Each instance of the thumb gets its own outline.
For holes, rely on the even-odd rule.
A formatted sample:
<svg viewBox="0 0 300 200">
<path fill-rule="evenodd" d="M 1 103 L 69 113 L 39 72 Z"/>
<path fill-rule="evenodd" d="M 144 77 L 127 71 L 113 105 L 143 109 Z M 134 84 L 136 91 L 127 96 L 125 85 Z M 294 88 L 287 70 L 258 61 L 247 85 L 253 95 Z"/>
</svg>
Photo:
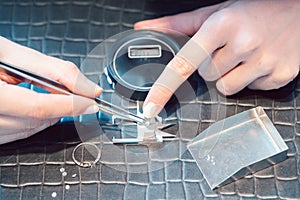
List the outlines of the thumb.
<svg viewBox="0 0 300 200">
<path fill-rule="evenodd" d="M 134 29 L 138 30 L 139 29 L 166 29 L 181 33 L 182 34 L 189 35 L 193 35 L 199 30 L 202 25 L 211 14 L 215 12 L 222 6 L 223 6 L 223 3 L 216 5 L 202 8 L 189 12 L 187 12 L 171 16 L 168 16 L 160 18 L 148 20 L 141 21 L 134 24 Z"/>
<path fill-rule="evenodd" d="M 14 116 L 21 117 L 29 117 L 37 119 L 44 119 L 57 118 L 65 116 L 74 116 L 82 114 L 89 114 L 97 112 L 99 110 L 97 104 L 91 99 L 75 95 L 67 95 L 47 94 L 37 93 L 28 89 L 13 85 L 1 83 L 0 88 L 1 92 L 0 99 L 0 113 L 4 115 Z"/>
</svg>

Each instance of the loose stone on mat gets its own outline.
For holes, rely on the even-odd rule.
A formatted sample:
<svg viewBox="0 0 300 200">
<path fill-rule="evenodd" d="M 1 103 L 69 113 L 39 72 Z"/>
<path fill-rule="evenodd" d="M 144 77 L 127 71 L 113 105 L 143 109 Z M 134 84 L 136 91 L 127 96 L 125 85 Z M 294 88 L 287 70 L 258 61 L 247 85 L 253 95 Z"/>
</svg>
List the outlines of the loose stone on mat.
<svg viewBox="0 0 300 200">
<path fill-rule="evenodd" d="M 54 198 L 58 195 L 56 194 L 58 193 L 54 192 L 50 195 Z"/>
</svg>

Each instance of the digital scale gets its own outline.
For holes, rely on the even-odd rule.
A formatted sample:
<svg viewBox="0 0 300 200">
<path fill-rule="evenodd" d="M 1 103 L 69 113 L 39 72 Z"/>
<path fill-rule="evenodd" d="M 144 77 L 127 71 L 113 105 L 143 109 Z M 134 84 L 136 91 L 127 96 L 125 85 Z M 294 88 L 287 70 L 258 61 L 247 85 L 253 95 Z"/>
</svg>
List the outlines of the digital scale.
<svg viewBox="0 0 300 200">
<path fill-rule="evenodd" d="M 153 84 L 157 79 L 167 65 L 180 49 L 180 45 L 171 37 L 163 33 L 147 30 L 142 30 L 140 31 L 128 32 L 128 34 L 116 41 L 109 50 L 108 53 L 107 63 L 105 73 L 107 77 L 108 81 L 119 94 L 133 100 L 144 100 L 148 92 Z"/>
</svg>

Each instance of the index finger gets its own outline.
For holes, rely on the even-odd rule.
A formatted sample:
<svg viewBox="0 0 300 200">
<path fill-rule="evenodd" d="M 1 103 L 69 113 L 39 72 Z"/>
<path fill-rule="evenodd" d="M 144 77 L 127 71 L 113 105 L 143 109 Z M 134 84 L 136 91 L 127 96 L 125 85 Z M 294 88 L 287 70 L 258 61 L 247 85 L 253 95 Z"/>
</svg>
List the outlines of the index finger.
<svg viewBox="0 0 300 200">
<path fill-rule="evenodd" d="M 11 85 L 0 81 L 0 89 L 1 93 L 0 98 L 0 114 L 5 115 L 21 117 L 28 117 L 38 119 L 46 119 L 57 118 L 65 116 L 76 116 L 82 114 L 89 114 L 97 112 L 99 109 L 95 101 L 91 99 L 80 96 L 74 95 L 45 94 L 36 92 L 31 90 L 14 85 Z"/>
<path fill-rule="evenodd" d="M 55 80 L 61 83 L 73 92 L 80 95 L 87 97 L 94 98 L 101 94 L 102 90 L 99 86 L 88 79 L 82 74 L 76 65 L 70 62 L 46 55 L 35 50 L 18 44 L 0 36 L 0 51 L 1 61 L 9 63 L 18 66 Z M 8 80 L 2 75 L 1 79 L 10 83 L 14 83 L 14 80 Z"/>
<path fill-rule="evenodd" d="M 221 35 L 219 31 L 210 23 L 203 26 L 182 48 L 177 54 L 168 64 L 165 69 L 157 80 L 153 85 L 151 89 L 148 94 L 143 107 L 144 116 L 148 118 L 152 118 L 160 112 L 176 90 L 212 53 L 220 47 L 224 46 L 224 35 Z"/>
</svg>

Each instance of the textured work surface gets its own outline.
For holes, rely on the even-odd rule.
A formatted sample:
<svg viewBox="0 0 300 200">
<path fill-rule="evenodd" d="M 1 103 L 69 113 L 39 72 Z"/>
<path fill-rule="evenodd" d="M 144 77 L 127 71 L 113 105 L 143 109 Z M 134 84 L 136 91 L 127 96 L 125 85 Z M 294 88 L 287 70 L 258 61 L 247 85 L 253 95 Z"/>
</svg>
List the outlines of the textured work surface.
<svg viewBox="0 0 300 200">
<path fill-rule="evenodd" d="M 170 142 L 169 148 L 164 151 L 154 153 L 148 148 L 144 146 L 136 147 L 115 147 L 108 141 L 101 141 L 102 153 L 100 163 L 94 168 L 88 169 L 80 168 L 72 162 L 71 152 L 81 139 L 78 135 L 78 131 L 72 122 L 54 126 L 30 138 L 5 145 L 0 146 L 0 169 L 1 183 L 0 198 L 5 199 L 50 199 L 53 192 L 57 193 L 56 199 L 291 199 L 300 199 L 300 154 L 299 107 L 300 101 L 299 96 L 300 86 L 298 79 L 284 88 L 274 92 L 256 92 L 244 91 L 237 95 L 226 99 L 216 94 L 213 89 L 208 91 L 201 80 L 191 80 L 196 86 L 197 97 L 190 103 L 184 106 L 176 113 L 180 126 L 177 140 Z M 27 0 L 14 2 L 7 0 L 2 0 L 0 4 L 0 35 L 53 56 L 72 61 L 80 66 L 88 53 L 98 44 L 105 39 L 124 30 L 131 29 L 134 22 L 146 18 L 188 10 L 203 5 L 208 1 L 135 0 L 69 1 L 65 0 L 55 1 L 39 0 L 31 1 Z M 274 166 L 261 171 L 214 191 L 210 190 L 191 155 L 185 151 L 185 145 L 195 134 L 195 130 L 202 131 L 213 121 L 252 108 L 258 105 L 263 106 L 268 115 L 284 139 L 289 148 L 287 160 Z M 84 66 L 80 68 L 92 81 L 99 82 L 101 71 L 95 66 Z M 114 128 L 106 124 L 103 128 L 109 130 L 114 134 Z M 63 166 L 68 174 L 64 177 L 60 171 Z M 137 161 L 135 155 L 146 155 Z M 75 119 L 83 122 L 84 117 Z M 104 95 L 110 95 L 109 89 Z M 65 185 L 71 186 L 68 190 Z M 95 120 L 93 115 L 91 121 Z"/>
</svg>

